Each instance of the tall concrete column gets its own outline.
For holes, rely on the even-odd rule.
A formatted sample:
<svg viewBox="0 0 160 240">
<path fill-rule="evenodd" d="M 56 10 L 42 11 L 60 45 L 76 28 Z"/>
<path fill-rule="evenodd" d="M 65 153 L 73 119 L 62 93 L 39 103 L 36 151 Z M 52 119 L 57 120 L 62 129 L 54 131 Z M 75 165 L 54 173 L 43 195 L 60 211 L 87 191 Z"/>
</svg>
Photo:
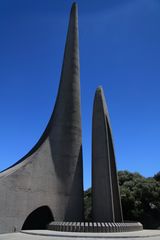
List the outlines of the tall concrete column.
<svg viewBox="0 0 160 240">
<path fill-rule="evenodd" d="M 82 142 L 81 123 L 80 100 L 80 85 L 79 62 L 78 33 L 78 26 L 77 5 L 73 3 L 71 11 L 68 30 L 63 63 L 60 84 L 55 106 L 49 122 L 44 132 L 39 140 L 33 148 L 21 159 L 12 166 L 0 173 L 0 233 L 16 231 L 34 227 L 33 220 L 33 216 L 38 216 L 34 222 L 37 228 L 40 227 L 41 221 L 38 221 L 44 219 L 44 226 L 54 219 L 56 221 L 83 221 L 83 183 L 82 160 Z M 50 217 L 45 219 L 49 212 Z"/>
<path fill-rule="evenodd" d="M 62 205 L 66 207 L 65 212 L 64 219 L 60 220 L 69 221 L 83 221 L 83 183 L 82 160 L 82 143 L 81 122 L 80 99 L 80 73 L 79 54 L 78 31 L 78 13 L 77 4 L 73 3 L 71 10 L 65 49 L 59 89 L 54 111 L 53 116 L 53 120 L 51 129 L 49 134 L 49 138 L 51 146 L 53 156 L 53 160 L 57 178 L 59 182 L 58 187 L 58 191 L 62 193 L 60 196 L 58 206 L 59 204 L 60 209 Z"/>
<path fill-rule="evenodd" d="M 114 150 L 112 137 L 110 124 L 109 117 L 106 104 L 105 99 L 103 92 L 103 90 L 100 86 L 96 91 L 94 102 L 93 112 L 92 127 L 92 213 L 93 221 L 108 222 L 122 222 L 122 213 L 120 197 L 118 184 L 116 167 Z"/>
</svg>

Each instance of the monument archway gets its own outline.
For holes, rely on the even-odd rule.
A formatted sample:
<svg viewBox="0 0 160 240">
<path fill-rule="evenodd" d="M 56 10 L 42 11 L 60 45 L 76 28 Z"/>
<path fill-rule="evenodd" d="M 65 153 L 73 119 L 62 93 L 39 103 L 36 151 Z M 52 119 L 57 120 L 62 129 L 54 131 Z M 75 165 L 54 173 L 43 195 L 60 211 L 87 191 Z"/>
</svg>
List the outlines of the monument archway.
<svg viewBox="0 0 160 240">
<path fill-rule="evenodd" d="M 54 221 L 54 219 L 51 211 L 49 207 L 47 206 L 42 206 L 36 209 L 32 212 L 29 214 L 24 223 L 22 227 L 22 230 L 26 230 L 41 229 L 46 229 L 47 225 L 48 224 L 52 221 Z"/>
</svg>

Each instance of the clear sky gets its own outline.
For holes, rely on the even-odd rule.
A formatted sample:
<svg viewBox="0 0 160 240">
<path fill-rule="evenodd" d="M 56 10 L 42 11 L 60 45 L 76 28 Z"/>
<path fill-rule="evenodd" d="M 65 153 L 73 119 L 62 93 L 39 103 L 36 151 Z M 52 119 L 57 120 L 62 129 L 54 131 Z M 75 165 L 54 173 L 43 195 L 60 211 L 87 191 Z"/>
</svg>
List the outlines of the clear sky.
<svg viewBox="0 0 160 240">
<path fill-rule="evenodd" d="M 79 14 L 80 57 L 81 73 L 81 97 L 83 141 L 84 175 L 85 189 L 91 185 L 91 130 L 92 110 L 94 94 L 97 86 L 102 85 L 107 101 L 111 120 L 118 170 L 126 169 L 133 172 L 137 171 L 146 176 L 151 176 L 160 170 L 160 0 L 78 0 Z M 38 140 L 46 126 L 51 114 L 55 101 L 59 82 L 69 15 L 72 0 L 0 0 L 0 171 L 18 160 L 29 151 Z"/>
</svg>

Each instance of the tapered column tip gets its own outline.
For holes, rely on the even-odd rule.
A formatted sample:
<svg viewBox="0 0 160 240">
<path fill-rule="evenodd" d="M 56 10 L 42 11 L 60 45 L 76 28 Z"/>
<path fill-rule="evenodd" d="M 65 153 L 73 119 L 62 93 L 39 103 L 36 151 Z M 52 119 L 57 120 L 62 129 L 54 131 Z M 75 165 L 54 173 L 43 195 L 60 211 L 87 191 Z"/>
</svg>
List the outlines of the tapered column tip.
<svg viewBox="0 0 160 240">
<path fill-rule="evenodd" d="M 76 2 L 73 2 L 71 9 L 71 12 L 77 11 L 77 9 L 78 7 Z"/>
<path fill-rule="evenodd" d="M 102 86 L 98 86 L 96 90 L 96 94 L 103 94 L 103 87 Z"/>
</svg>

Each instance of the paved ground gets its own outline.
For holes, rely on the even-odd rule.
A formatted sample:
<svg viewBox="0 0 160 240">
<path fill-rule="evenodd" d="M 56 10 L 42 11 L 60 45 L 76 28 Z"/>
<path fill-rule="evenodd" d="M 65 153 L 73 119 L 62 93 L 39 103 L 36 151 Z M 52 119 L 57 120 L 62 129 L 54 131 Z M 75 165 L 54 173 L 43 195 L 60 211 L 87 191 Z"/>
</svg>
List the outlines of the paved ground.
<svg viewBox="0 0 160 240">
<path fill-rule="evenodd" d="M 137 239 L 144 240 L 160 240 L 160 230 L 145 230 L 137 232 L 132 232 L 126 233 L 128 232 L 122 233 L 79 233 L 59 232 L 44 230 L 33 230 L 31 231 L 26 231 L 15 233 L 5 234 L 1 234 L 0 236 L 0 240 L 51 240 L 49 239 L 58 240 L 72 240 L 76 238 L 78 240 L 85 240 L 83 239 L 92 240 L 104 239 L 111 240 L 120 240 L 124 239 L 133 240 L 139 240 Z"/>
</svg>

